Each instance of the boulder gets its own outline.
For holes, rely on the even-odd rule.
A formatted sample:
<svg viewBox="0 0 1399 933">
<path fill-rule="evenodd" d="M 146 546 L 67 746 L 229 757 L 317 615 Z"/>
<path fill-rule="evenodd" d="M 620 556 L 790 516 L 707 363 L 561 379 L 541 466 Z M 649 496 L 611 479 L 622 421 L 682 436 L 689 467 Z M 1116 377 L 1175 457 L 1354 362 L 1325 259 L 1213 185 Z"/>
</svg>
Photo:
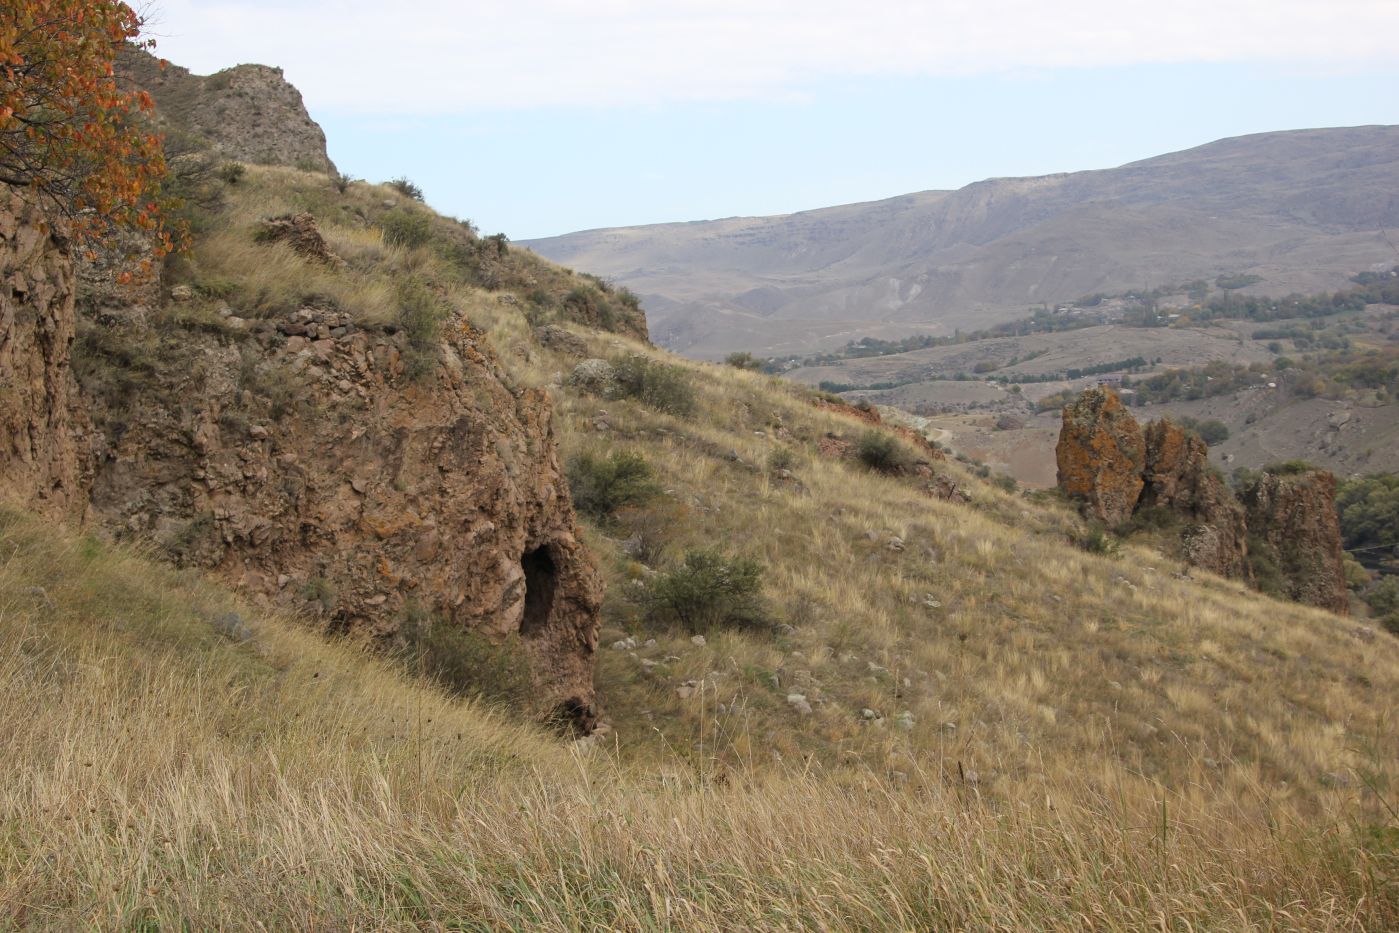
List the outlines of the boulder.
<svg viewBox="0 0 1399 933">
<path fill-rule="evenodd" d="M 1142 430 L 1115 392 L 1098 387 L 1086 391 L 1063 411 L 1061 432 L 1056 449 L 1059 489 L 1068 496 L 1083 501 L 1092 516 L 1109 527 L 1119 527 L 1130 519 L 1144 485 L 1145 447 Z"/>
<path fill-rule="evenodd" d="M 617 377 L 615 369 L 608 361 L 591 357 L 580 362 L 566 378 L 565 384 L 589 394 L 606 397 L 612 394 L 617 386 Z"/>
<path fill-rule="evenodd" d="M 534 328 L 532 332 L 535 339 L 541 346 L 574 356 L 584 356 L 587 352 L 587 345 L 584 339 L 557 325 L 542 325 Z"/>
</svg>

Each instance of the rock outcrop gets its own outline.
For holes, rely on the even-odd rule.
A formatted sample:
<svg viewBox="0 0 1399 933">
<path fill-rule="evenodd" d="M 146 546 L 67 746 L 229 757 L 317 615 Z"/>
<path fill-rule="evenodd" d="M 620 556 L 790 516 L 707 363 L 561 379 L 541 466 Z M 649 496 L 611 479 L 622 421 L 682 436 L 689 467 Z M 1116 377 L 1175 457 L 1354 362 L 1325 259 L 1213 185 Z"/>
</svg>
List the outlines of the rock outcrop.
<svg viewBox="0 0 1399 933">
<path fill-rule="evenodd" d="M 1261 583 L 1265 588 L 1280 588 L 1282 595 L 1299 602 L 1345 614 L 1349 603 L 1342 558 L 1339 520 L 1336 509 L 1336 480 L 1330 472 L 1317 470 L 1285 475 L 1266 473 L 1242 491 L 1241 497 L 1246 508 L 1248 527 L 1258 553 L 1255 563 Z"/>
<path fill-rule="evenodd" d="M 212 149 L 229 159 L 259 164 L 281 164 L 334 173 L 336 169 L 327 154 L 324 131 L 309 116 L 299 91 L 284 78 L 282 69 L 253 64 L 239 65 L 208 76 L 194 75 L 187 69 L 169 63 L 162 70 L 157 59 L 143 51 L 128 47 L 118 58 L 117 71 L 122 78 L 149 92 L 156 103 L 157 117 L 173 140 L 177 151 L 191 146 Z"/>
<path fill-rule="evenodd" d="M 1144 486 L 1135 509 L 1164 508 L 1191 523 L 1181 535 L 1186 558 L 1190 563 L 1226 577 L 1249 579 L 1244 511 L 1219 475 L 1209 466 L 1207 446 L 1201 438 L 1165 418 L 1149 423 L 1144 433 L 1145 447 Z"/>
<path fill-rule="evenodd" d="M 70 368 L 70 352 L 75 333 L 75 276 L 66 223 L 49 215 L 18 189 L 0 183 L 0 496 L 25 504 L 41 514 L 72 517 L 82 514 L 90 465 L 88 427 L 80 406 L 76 404 L 76 388 Z"/>
<path fill-rule="evenodd" d="M 337 266 L 343 264 L 343 260 L 331 252 L 312 214 L 302 212 L 272 218 L 265 220 L 259 233 L 260 238 L 267 242 L 283 242 L 300 256 L 326 265 Z"/>
<path fill-rule="evenodd" d="M 561 711 L 586 730 L 594 719 L 593 663 L 601 592 L 600 580 L 581 543 L 554 441 L 549 398 L 541 391 L 512 387 L 483 336 L 460 317 L 449 323 L 440 361 L 415 382 L 405 371 L 405 336 L 357 328 L 344 314 L 307 308 L 279 321 L 232 325 L 250 331 L 236 341 L 190 339 L 181 359 L 162 369 L 100 473 L 93 494 L 93 507 L 126 532 L 159 542 L 181 563 L 209 568 L 242 589 L 278 604 L 319 615 L 329 630 L 391 640 L 410 617 L 455 626 L 519 648 L 528 660 L 541 713 Z"/>
<path fill-rule="evenodd" d="M 1059 489 L 1082 502 L 1091 515 L 1111 527 L 1119 527 L 1145 510 L 1161 511 L 1168 523 L 1185 523 L 1180 535 L 1182 556 L 1191 564 L 1228 577 L 1243 580 L 1281 596 L 1344 614 L 1348 608 L 1333 476 L 1321 470 L 1295 475 L 1265 474 L 1237 499 L 1209 463 L 1207 445 L 1196 435 L 1166 419 L 1154 421 L 1143 431 L 1114 393 L 1101 387 L 1088 390 L 1063 411 L 1063 426 L 1058 444 Z"/>
<path fill-rule="evenodd" d="M 1088 390 L 1063 410 L 1061 432 L 1056 448 L 1059 487 L 1066 495 L 1084 501 L 1095 518 L 1111 528 L 1119 527 L 1131 518 L 1144 484 L 1145 448 L 1141 428 L 1113 391 L 1099 387 Z"/>
</svg>

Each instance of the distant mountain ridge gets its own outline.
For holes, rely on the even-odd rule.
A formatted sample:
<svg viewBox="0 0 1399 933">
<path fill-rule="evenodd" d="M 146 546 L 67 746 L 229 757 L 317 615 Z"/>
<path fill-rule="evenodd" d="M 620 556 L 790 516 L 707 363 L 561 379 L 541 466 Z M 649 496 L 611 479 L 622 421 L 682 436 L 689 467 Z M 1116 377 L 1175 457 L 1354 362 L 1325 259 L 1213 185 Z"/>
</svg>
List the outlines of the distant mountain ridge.
<svg viewBox="0 0 1399 933">
<path fill-rule="evenodd" d="M 926 191 L 883 200 L 780 215 L 585 231 L 523 243 L 546 258 L 613 279 L 642 295 L 657 342 L 689 355 L 711 358 L 737 348 L 775 354 L 838 345 L 860 335 L 883 336 L 978 327 L 1022 315 L 1029 306 L 1234 274 L 1260 275 L 1255 293 L 1278 294 L 1338 287 L 1353 273 L 1396 260 L 1383 229 L 1399 226 L 1399 126 L 1367 126 L 1278 132 L 1232 138 L 1110 169 L 977 182 L 955 191 Z"/>
</svg>

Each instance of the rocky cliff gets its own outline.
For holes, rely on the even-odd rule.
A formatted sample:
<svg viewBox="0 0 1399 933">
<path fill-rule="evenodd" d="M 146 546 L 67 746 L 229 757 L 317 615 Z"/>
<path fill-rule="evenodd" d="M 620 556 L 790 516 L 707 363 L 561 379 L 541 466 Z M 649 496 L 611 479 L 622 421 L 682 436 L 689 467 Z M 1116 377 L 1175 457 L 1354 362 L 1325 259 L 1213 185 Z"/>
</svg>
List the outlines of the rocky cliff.
<svg viewBox="0 0 1399 933">
<path fill-rule="evenodd" d="M 1087 390 L 1063 411 L 1063 426 L 1057 448 L 1060 491 L 1082 502 L 1087 513 L 1111 527 L 1122 528 L 1130 519 L 1147 513 L 1150 523 L 1179 527 L 1181 555 L 1191 564 L 1228 577 L 1245 580 L 1271 593 L 1340 613 L 1348 611 L 1333 475 L 1320 470 L 1286 476 L 1266 474 L 1244 491 L 1242 505 L 1208 462 L 1208 448 L 1202 439 L 1166 419 L 1154 421 L 1143 430 L 1112 391 L 1100 387 Z"/>
<path fill-rule="evenodd" d="M 1141 429 L 1115 393 L 1101 388 L 1087 390 L 1078 400 L 1063 409 L 1061 434 L 1056 449 L 1059 488 L 1071 497 L 1084 500 L 1093 516 L 1111 528 L 1119 527 L 1131 517 L 1144 484 L 1142 474 L 1145 462 L 1145 451 Z"/>
<path fill-rule="evenodd" d="M 123 307 L 118 289 L 95 289 L 74 302 L 81 285 L 63 224 L 51 222 L 18 193 L 0 185 L 0 494 L 49 516 L 87 519 L 108 530 L 154 543 L 181 565 L 210 569 L 255 598 L 314 616 L 329 630 L 389 642 L 411 621 L 418 631 L 440 625 L 471 632 L 524 657 L 539 714 L 560 714 L 586 731 L 595 722 L 593 672 L 602 584 L 582 544 L 559 461 L 548 395 L 512 384 L 485 338 L 459 311 L 449 313 L 430 349 L 394 323 L 358 325 L 343 311 L 309 306 L 263 320 L 245 320 L 225 305 L 218 316 L 194 308 L 191 288 L 172 289 L 164 309 L 159 284 L 133 289 Z M 80 399 L 69 358 L 81 322 L 85 395 Z M 87 317 L 75 323 L 75 303 Z"/>
<path fill-rule="evenodd" d="M 345 314 L 308 307 L 278 319 L 248 322 L 230 314 L 222 333 L 170 342 L 134 405 L 98 415 L 112 426 L 112 450 L 98 472 L 92 499 L 94 512 L 126 533 L 157 542 L 179 563 L 210 569 L 253 595 L 321 619 L 328 630 L 391 640 L 410 618 L 464 629 L 519 648 L 528 660 L 540 713 L 562 712 L 585 729 L 594 721 L 592 671 L 601 591 L 599 579 L 581 543 L 555 446 L 548 395 L 511 385 L 483 336 L 461 317 L 448 323 L 440 363 L 427 376 L 405 373 L 405 335 L 355 326 Z M 126 341 L 151 340 L 153 335 L 128 332 Z"/>
<path fill-rule="evenodd" d="M 1314 470 L 1284 475 L 1265 473 L 1241 492 L 1255 552 L 1254 566 L 1264 589 L 1274 589 L 1293 600 L 1344 614 L 1348 609 L 1348 595 L 1343 567 L 1339 520 L 1336 508 L 1336 481 L 1331 472 Z"/>
<path fill-rule="evenodd" d="M 0 183 L 0 494 L 45 515 L 74 517 L 82 513 L 90 463 L 90 436 L 81 408 L 75 405 L 76 389 L 70 368 L 70 351 L 74 336 L 75 277 L 66 223 L 47 214 L 18 189 Z"/>
<path fill-rule="evenodd" d="M 289 165 L 333 173 L 336 168 L 327 155 L 325 134 L 308 114 L 299 91 L 284 78 L 282 69 L 254 64 L 240 65 L 203 77 L 171 63 L 162 69 L 158 60 L 143 51 L 128 47 L 117 60 L 118 76 L 150 93 L 155 101 L 158 117 L 177 152 L 189 148 L 211 148 L 230 159 L 252 163 Z"/>
<path fill-rule="evenodd" d="M 1221 477 L 1209 466 L 1207 445 L 1202 439 L 1166 419 L 1150 422 L 1144 433 L 1146 453 L 1143 478 L 1145 483 L 1136 509 L 1164 508 L 1190 523 L 1181 534 L 1185 557 L 1193 564 L 1224 576 L 1248 580 L 1251 576 L 1247 556 L 1245 513 Z"/>
</svg>

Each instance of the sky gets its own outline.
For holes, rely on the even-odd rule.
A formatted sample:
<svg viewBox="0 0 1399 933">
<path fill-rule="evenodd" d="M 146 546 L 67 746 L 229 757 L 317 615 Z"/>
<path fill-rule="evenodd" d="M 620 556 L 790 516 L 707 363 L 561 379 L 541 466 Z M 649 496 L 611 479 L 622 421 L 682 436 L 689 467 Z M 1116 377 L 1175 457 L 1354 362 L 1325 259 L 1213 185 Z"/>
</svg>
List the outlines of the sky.
<svg viewBox="0 0 1399 933">
<path fill-rule="evenodd" d="M 1399 0 L 862 0 L 477 0 L 159 0 L 145 9 L 159 54 L 202 75 L 245 61 L 281 66 L 326 132 L 331 157 L 345 174 L 377 181 L 406 176 L 422 187 L 434 208 L 520 240 L 600 227 L 782 213 L 963 185 L 985 178 L 1105 168 L 1235 135 L 1309 127 L 1399 123 L 1399 61 L 1391 52 L 1399 24 Z"/>
</svg>

